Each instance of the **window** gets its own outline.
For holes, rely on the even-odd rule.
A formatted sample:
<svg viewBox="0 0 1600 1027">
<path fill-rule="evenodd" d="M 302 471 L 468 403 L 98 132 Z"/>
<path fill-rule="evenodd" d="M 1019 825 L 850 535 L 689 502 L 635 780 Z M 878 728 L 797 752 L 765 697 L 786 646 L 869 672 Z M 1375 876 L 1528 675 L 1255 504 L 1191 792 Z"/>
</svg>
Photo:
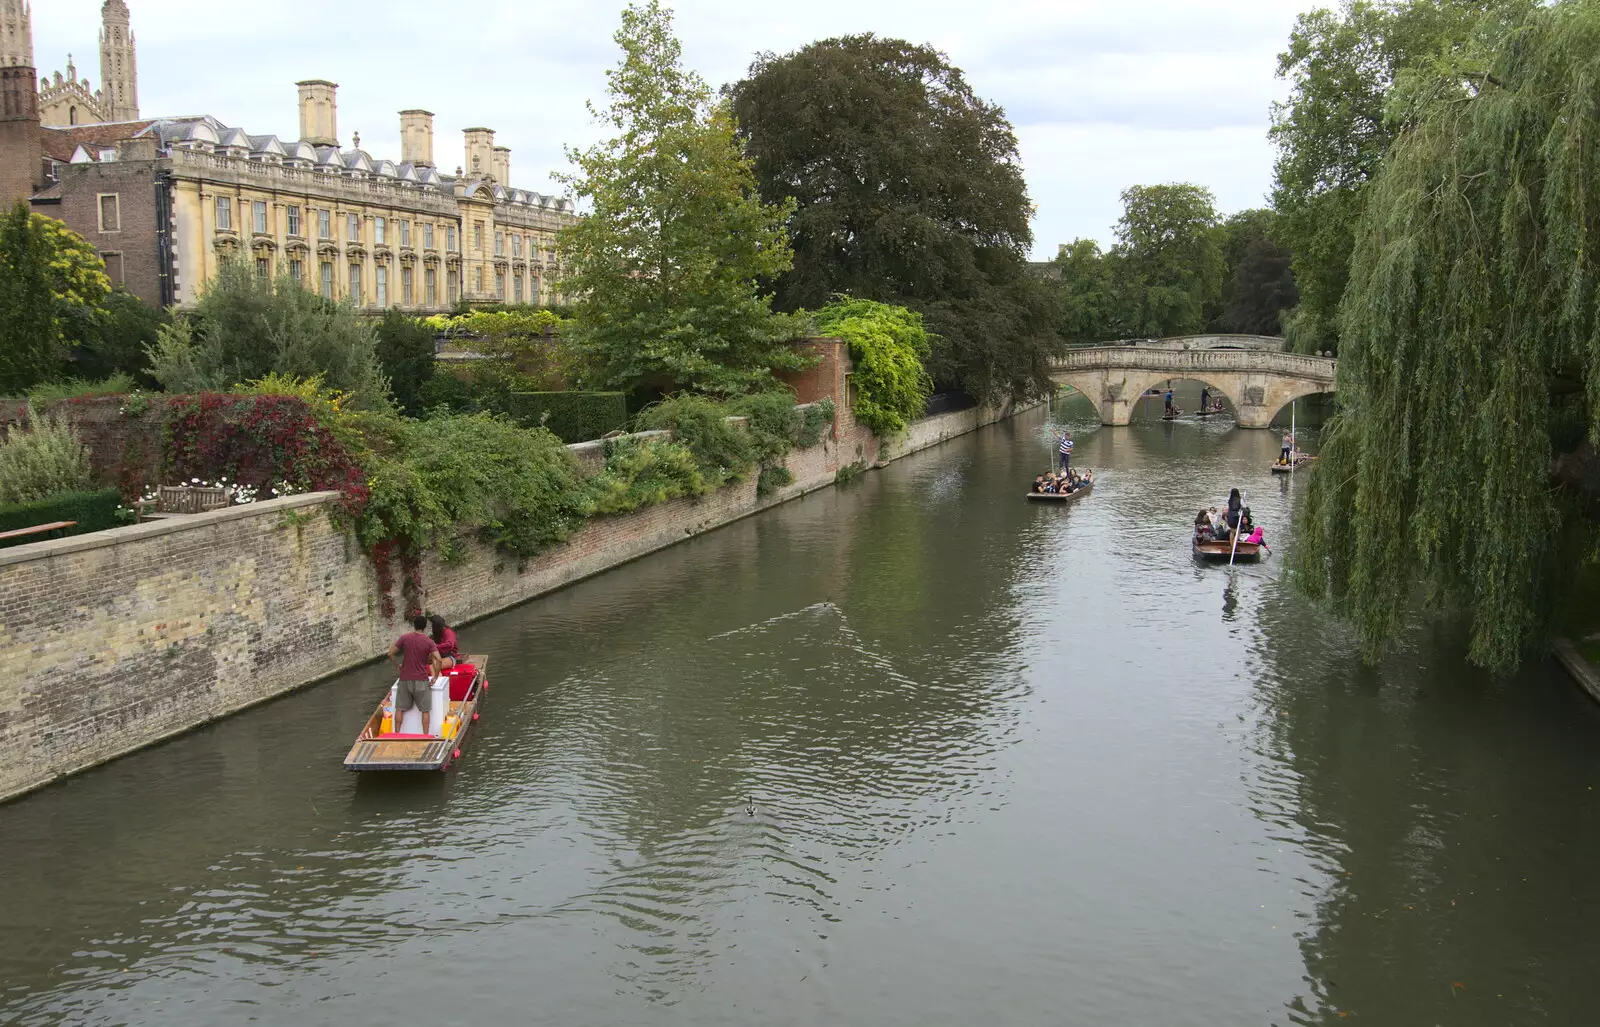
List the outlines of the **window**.
<svg viewBox="0 0 1600 1027">
<path fill-rule="evenodd" d="M 513 257 L 521 257 L 522 253 L 522 236 L 513 235 L 512 239 L 513 253 Z"/>
<path fill-rule="evenodd" d="M 290 205 L 287 209 L 287 231 L 290 236 L 299 236 L 301 233 L 301 208 L 297 205 Z"/>
<path fill-rule="evenodd" d="M 494 242 L 494 251 L 496 256 L 502 256 L 504 253 L 504 233 L 496 232 Z"/>
<path fill-rule="evenodd" d="M 406 306 L 411 306 L 414 302 L 413 279 L 413 269 L 406 267 L 402 269 L 401 277 L 402 283 L 402 304 Z"/>
<path fill-rule="evenodd" d="M 473 247 L 476 252 L 481 252 L 484 247 L 484 222 L 478 221 L 474 223 Z"/>
<path fill-rule="evenodd" d="M 530 275 L 529 288 L 529 302 L 536 304 L 540 302 L 540 283 L 538 274 Z"/>
<path fill-rule="evenodd" d="M 411 247 L 411 223 L 408 219 L 399 221 L 400 245 L 405 248 Z"/>
<path fill-rule="evenodd" d="M 349 267 L 349 288 L 348 295 L 354 305 L 361 306 L 364 301 L 362 285 L 361 265 L 353 262 Z"/>
<path fill-rule="evenodd" d="M 320 262 L 320 293 L 323 297 L 333 299 L 333 266 L 331 262 Z"/>
<path fill-rule="evenodd" d="M 219 196 L 215 200 L 216 218 L 216 229 L 220 231 L 232 231 L 231 210 L 231 198 Z"/>
<path fill-rule="evenodd" d="M 123 259 L 121 252 L 105 252 L 101 254 L 104 261 L 107 276 L 114 283 L 124 283 Z"/>
<path fill-rule="evenodd" d="M 257 276 L 264 279 L 270 276 L 270 261 L 266 258 L 257 258 L 255 262 Z"/>
<path fill-rule="evenodd" d="M 303 282 L 303 262 L 298 259 L 291 259 L 288 265 L 290 278 L 297 283 Z"/>
<path fill-rule="evenodd" d="M 352 243 L 359 242 L 361 238 L 361 220 L 359 215 L 355 214 L 349 214 L 347 220 L 347 243 Z"/>
<path fill-rule="evenodd" d="M 98 197 L 99 203 L 99 232 L 104 233 L 112 233 L 120 231 L 120 211 L 118 194 L 103 194 Z"/>
<path fill-rule="evenodd" d="M 437 278 L 436 269 L 429 268 L 425 270 L 424 283 L 425 294 L 424 301 L 426 306 L 432 307 L 437 305 Z"/>
<path fill-rule="evenodd" d="M 388 268 L 382 265 L 375 267 L 376 301 L 378 307 L 385 308 L 388 304 Z"/>
<path fill-rule="evenodd" d="M 497 270 L 495 275 L 496 281 L 496 294 L 498 299 L 503 303 L 506 298 L 506 273 L 502 270 Z"/>
<path fill-rule="evenodd" d="M 519 271 L 513 274 L 513 299 L 515 303 L 522 303 L 522 290 L 523 276 Z"/>
<path fill-rule="evenodd" d="M 456 228 L 450 225 L 447 229 L 447 240 L 446 249 L 450 252 L 454 252 L 458 250 Z"/>
<path fill-rule="evenodd" d="M 253 232 L 257 234 L 267 234 L 268 230 L 267 203 L 263 201 L 254 201 L 252 207 Z"/>
<path fill-rule="evenodd" d="M 318 211 L 318 222 L 319 238 L 326 240 L 331 238 L 331 212 L 325 208 Z"/>
<path fill-rule="evenodd" d="M 450 271 L 447 276 L 447 302 L 452 306 L 457 303 L 459 296 L 459 286 L 458 273 L 454 271 Z"/>
<path fill-rule="evenodd" d="M 485 275 L 483 266 L 476 267 L 475 280 L 475 292 L 479 295 L 483 295 L 485 288 Z"/>
<path fill-rule="evenodd" d="M 385 217 L 377 217 L 375 220 L 375 228 L 374 243 L 377 245 L 385 245 L 387 242 L 386 233 L 387 223 Z"/>
<path fill-rule="evenodd" d="M 435 248 L 434 225 L 430 223 L 423 225 L 423 244 L 425 249 L 431 250 Z"/>
</svg>

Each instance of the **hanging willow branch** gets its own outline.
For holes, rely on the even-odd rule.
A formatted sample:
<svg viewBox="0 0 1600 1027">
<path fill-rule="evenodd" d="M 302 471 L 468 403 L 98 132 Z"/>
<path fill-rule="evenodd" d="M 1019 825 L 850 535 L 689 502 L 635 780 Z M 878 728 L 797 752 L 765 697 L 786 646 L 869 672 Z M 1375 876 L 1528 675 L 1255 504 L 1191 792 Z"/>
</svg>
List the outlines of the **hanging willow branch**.
<svg viewBox="0 0 1600 1027">
<path fill-rule="evenodd" d="M 1583 438 L 1566 427 L 1580 422 L 1594 440 L 1600 397 L 1600 339 L 1595 252 L 1600 246 L 1600 0 L 1563 0 L 1524 16 L 1498 42 L 1486 79 L 1497 85 L 1463 102 L 1461 92 L 1443 93 L 1393 146 L 1369 195 L 1343 303 L 1339 401 L 1304 511 L 1295 571 L 1301 587 L 1354 621 L 1370 660 L 1401 627 L 1421 585 L 1432 604 L 1462 607 L 1471 616 L 1471 660 L 1507 672 L 1542 637 L 1563 570 L 1571 565 L 1577 513 L 1551 482 L 1552 458 Z M 1585 391 L 1559 388 L 1575 367 L 1584 369 Z"/>
</svg>

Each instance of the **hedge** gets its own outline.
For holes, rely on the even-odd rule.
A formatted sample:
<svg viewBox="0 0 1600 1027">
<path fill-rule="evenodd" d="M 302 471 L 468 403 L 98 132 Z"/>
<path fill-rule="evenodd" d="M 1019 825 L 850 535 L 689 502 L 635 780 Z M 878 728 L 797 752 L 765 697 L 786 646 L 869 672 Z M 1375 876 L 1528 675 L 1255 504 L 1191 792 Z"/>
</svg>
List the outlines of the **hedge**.
<svg viewBox="0 0 1600 1027">
<path fill-rule="evenodd" d="M 0 539 L 0 548 L 37 542 L 49 537 L 62 537 L 104 530 L 118 526 L 117 510 L 121 502 L 121 493 L 115 489 L 101 491 L 64 493 L 51 499 L 22 504 L 0 505 L 0 533 L 61 521 L 77 521 L 75 527 L 45 535 L 34 535 L 11 539 Z"/>
<path fill-rule="evenodd" d="M 626 394 L 619 392 L 551 392 L 512 393 L 511 397 L 512 415 L 525 427 L 545 427 L 567 443 L 577 443 L 598 439 L 611 431 L 626 430 Z"/>
</svg>

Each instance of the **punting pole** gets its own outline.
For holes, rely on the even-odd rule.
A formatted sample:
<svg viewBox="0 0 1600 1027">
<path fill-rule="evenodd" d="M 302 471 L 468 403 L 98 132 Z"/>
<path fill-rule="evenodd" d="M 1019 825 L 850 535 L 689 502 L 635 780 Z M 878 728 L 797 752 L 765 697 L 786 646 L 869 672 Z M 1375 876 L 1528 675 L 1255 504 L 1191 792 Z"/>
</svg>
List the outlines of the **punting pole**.
<svg viewBox="0 0 1600 1027">
<path fill-rule="evenodd" d="M 1291 405 L 1291 444 L 1289 457 L 1290 463 L 1290 473 L 1293 474 L 1298 461 L 1297 412 L 1297 399 Z"/>
<path fill-rule="evenodd" d="M 1246 505 L 1248 496 L 1247 492 L 1241 492 L 1241 516 L 1239 522 L 1234 528 L 1233 532 L 1232 549 L 1230 553 L 1230 567 L 1234 566 L 1235 562 L 1239 537 L 1242 531 L 1242 526 L 1243 522 L 1242 518 L 1244 509 Z"/>
</svg>

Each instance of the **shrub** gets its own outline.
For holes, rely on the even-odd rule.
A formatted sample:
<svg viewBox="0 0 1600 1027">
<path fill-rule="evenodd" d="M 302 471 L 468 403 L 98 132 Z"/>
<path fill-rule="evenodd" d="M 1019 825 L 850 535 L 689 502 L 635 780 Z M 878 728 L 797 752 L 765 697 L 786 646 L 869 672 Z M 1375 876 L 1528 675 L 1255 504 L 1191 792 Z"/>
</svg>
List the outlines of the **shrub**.
<svg viewBox="0 0 1600 1027">
<path fill-rule="evenodd" d="M 763 468 L 758 479 L 757 490 L 758 495 L 765 496 L 793 483 L 793 474 L 786 467 L 778 465 Z"/>
<path fill-rule="evenodd" d="M 107 395 L 124 395 L 137 391 L 138 385 L 130 375 L 118 371 L 101 381 L 72 380 L 36 385 L 28 391 L 28 399 L 37 402 Z"/>
<path fill-rule="evenodd" d="M 748 433 L 728 423 L 728 409 L 702 396 L 682 395 L 654 405 L 641 412 L 638 419 L 639 427 L 649 430 L 669 430 L 674 432 L 677 440 L 691 450 L 707 482 L 716 487 L 726 482 L 740 480 L 760 459 L 755 442 Z"/>
<path fill-rule="evenodd" d="M 168 480 L 227 479 L 263 495 L 322 490 L 342 491 L 348 509 L 359 509 L 365 498 L 362 471 L 350 450 L 318 416 L 318 410 L 300 394 L 241 395 L 206 393 L 198 395 L 173 397 L 169 400 L 165 469 Z"/>
<path fill-rule="evenodd" d="M 592 481 L 595 512 L 605 514 L 623 513 L 688 495 L 699 495 L 709 490 L 692 450 L 679 443 L 655 439 L 643 441 L 629 438 L 618 440 L 608 445 L 605 470 Z"/>
<path fill-rule="evenodd" d="M 0 445 L 0 503 L 10 504 L 36 502 L 62 493 L 86 491 L 93 489 L 94 481 L 89 454 L 75 426 L 63 418 L 38 411 L 30 406 L 27 426 L 16 426 L 7 431 Z"/>
<path fill-rule="evenodd" d="M 420 416 L 426 408 L 423 401 L 425 387 L 435 373 L 435 328 L 427 321 L 409 316 L 391 308 L 376 326 L 376 355 L 384 374 L 388 379 L 394 400 L 401 409 L 413 416 Z"/>
<path fill-rule="evenodd" d="M 513 393 L 510 397 L 511 414 L 524 426 L 546 428 L 568 444 L 597 439 L 612 431 L 626 430 L 626 395 L 619 392 L 569 392 L 531 392 Z"/>
<path fill-rule="evenodd" d="M 80 491 L 60 493 L 47 499 L 23 503 L 0 505 L 0 533 L 63 521 L 76 521 L 72 529 L 63 529 L 56 537 L 111 529 L 121 523 L 118 514 L 121 498 L 120 491 L 113 489 L 98 491 Z M 0 548 L 40 541 L 43 536 L 29 536 L 12 540 L 0 540 Z"/>
<path fill-rule="evenodd" d="M 899 307 L 866 300 L 842 299 L 817 312 L 818 330 L 847 341 L 855 368 L 855 417 L 881 436 L 904 430 L 911 420 L 921 416 L 932 393 L 932 381 L 924 366 L 930 354 L 930 339 L 923 326 L 921 314 Z"/>
</svg>

